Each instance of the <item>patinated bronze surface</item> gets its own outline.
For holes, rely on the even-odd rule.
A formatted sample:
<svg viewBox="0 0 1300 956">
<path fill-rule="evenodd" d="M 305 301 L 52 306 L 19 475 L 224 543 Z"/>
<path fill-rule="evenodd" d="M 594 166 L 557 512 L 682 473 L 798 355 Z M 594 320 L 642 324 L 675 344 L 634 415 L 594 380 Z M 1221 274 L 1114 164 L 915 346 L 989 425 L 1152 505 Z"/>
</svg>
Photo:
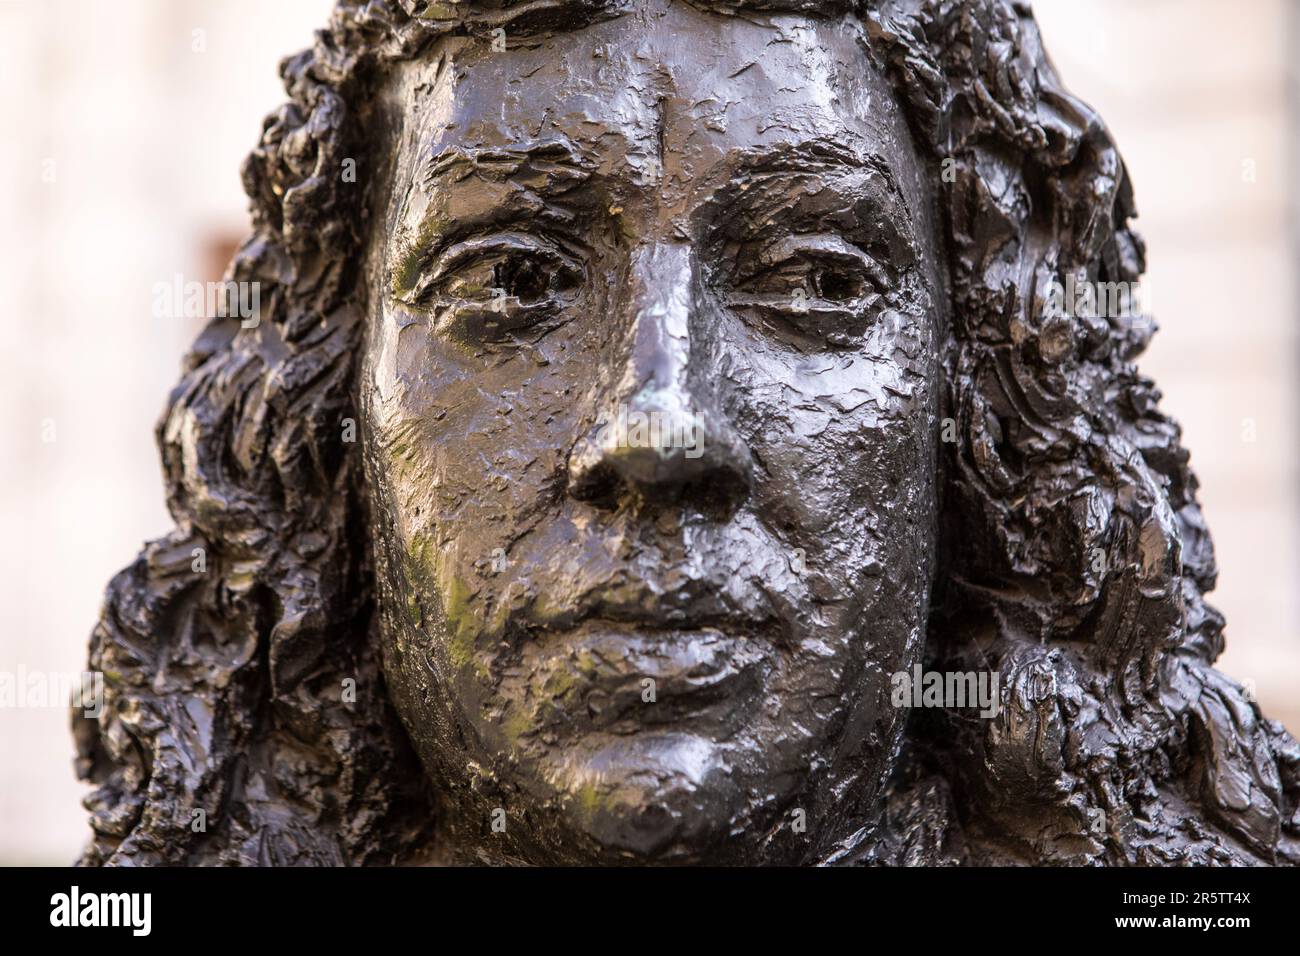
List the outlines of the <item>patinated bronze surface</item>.
<svg viewBox="0 0 1300 956">
<path fill-rule="evenodd" d="M 290 102 L 270 117 L 243 170 L 256 228 L 231 265 L 232 280 L 259 284 L 263 321 L 214 320 L 195 344 L 157 433 L 177 528 L 112 581 L 90 654 L 109 691 L 104 718 L 76 720 L 81 775 L 95 782 L 87 864 L 560 862 L 1233 864 L 1300 861 L 1300 747 L 1211 664 L 1222 648 L 1222 617 L 1204 602 L 1216 570 L 1178 430 L 1134 365 L 1152 330 L 1140 316 L 1051 307 L 1052 283 L 1134 284 L 1144 265 L 1125 168 L 1101 119 L 1061 87 L 1026 9 L 1005 0 L 715 3 L 662 0 L 342 3 L 313 48 L 282 64 Z M 926 673 L 978 675 L 996 691 L 991 709 L 930 700 L 918 690 Z"/>
</svg>

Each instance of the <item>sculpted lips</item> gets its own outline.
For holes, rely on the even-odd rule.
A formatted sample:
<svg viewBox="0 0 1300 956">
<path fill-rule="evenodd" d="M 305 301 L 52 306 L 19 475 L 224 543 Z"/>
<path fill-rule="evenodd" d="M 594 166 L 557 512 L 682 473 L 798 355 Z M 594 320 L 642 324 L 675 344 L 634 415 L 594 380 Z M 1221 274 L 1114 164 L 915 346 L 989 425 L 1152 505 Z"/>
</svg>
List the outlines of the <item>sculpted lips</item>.
<svg viewBox="0 0 1300 956">
<path fill-rule="evenodd" d="M 765 686 L 781 669 L 800 616 L 790 606 L 807 592 L 808 580 L 791 574 L 785 557 L 771 539 L 754 524 L 745 529 L 733 524 L 695 537 L 690 556 L 682 556 L 680 543 L 642 532 L 617 536 L 619 541 L 636 540 L 637 547 L 609 560 L 620 549 L 607 537 L 590 537 L 570 560 L 545 559 L 552 535 L 540 527 L 525 547 L 514 550 L 509 570 L 489 580 L 495 607 L 478 638 L 478 645 L 509 647 L 495 671 L 510 690 L 510 704 L 494 711 L 496 720 L 513 733 L 539 734 L 542 740 L 592 732 L 622 735 L 689 722 L 692 732 L 736 733 L 753 716 Z M 743 540 L 746 549 L 720 547 L 719 536 Z M 557 594 L 572 595 L 564 603 L 546 599 Z"/>
<path fill-rule="evenodd" d="M 566 521 L 540 522 L 511 551 L 508 567 L 485 580 L 477 597 L 490 608 L 475 636 L 476 647 L 498 649 L 491 676 L 500 682 L 488 716 L 516 740 L 520 734 L 556 741 L 592 732 L 622 735 L 689 722 L 692 733 L 715 731 L 728 736 L 754 717 L 765 687 L 780 671 L 796 640 L 801 611 L 815 604 L 807 598 L 810 576 L 795 575 L 779 545 L 757 521 L 742 511 L 726 526 L 702 525 L 670 537 L 632 522 L 634 515 L 617 516 L 611 525 L 590 525 L 575 537 Z"/>
<path fill-rule="evenodd" d="M 772 613 L 738 607 L 718 594 L 713 584 L 674 573 L 675 588 L 666 588 L 622 577 L 617 585 L 590 589 L 573 606 L 552 610 L 529 607 L 510 622 L 522 631 L 516 664 L 504 668 L 504 677 L 522 689 L 505 720 L 522 730 L 626 733 L 685 720 L 720 731 L 731 729 L 759 693 L 766 675 L 774 668 L 782 630 Z"/>
<path fill-rule="evenodd" d="M 624 733 L 693 716 L 725 724 L 727 716 L 760 690 L 765 661 L 771 657 L 771 645 L 748 634 L 727 633 L 716 627 L 666 628 L 595 618 L 569 631 L 537 633 L 523 649 L 522 670 L 528 685 L 530 724 Z"/>
</svg>

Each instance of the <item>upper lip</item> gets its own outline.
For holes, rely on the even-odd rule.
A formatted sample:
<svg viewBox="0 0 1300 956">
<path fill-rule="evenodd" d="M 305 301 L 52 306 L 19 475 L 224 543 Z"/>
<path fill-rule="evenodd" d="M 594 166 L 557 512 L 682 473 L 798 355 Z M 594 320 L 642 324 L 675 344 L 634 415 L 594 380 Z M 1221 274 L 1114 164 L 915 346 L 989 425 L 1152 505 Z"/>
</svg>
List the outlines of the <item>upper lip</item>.
<svg viewBox="0 0 1300 956">
<path fill-rule="evenodd" d="M 777 621 L 774 615 L 736 607 L 707 593 L 684 601 L 667 599 L 663 593 L 646 586 L 625 586 L 612 593 L 606 590 L 588 592 L 570 606 L 527 612 L 519 622 L 532 633 L 562 633 L 595 622 L 634 627 L 643 630 L 682 632 L 712 630 L 730 635 L 765 636 L 774 637 Z"/>
</svg>

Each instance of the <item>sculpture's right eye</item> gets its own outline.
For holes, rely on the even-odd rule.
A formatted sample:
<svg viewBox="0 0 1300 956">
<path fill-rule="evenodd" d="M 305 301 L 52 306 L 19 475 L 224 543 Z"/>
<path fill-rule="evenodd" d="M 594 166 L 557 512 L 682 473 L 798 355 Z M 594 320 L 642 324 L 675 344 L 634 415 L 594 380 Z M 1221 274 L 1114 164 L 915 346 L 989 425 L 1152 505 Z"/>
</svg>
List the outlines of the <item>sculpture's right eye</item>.
<svg viewBox="0 0 1300 956">
<path fill-rule="evenodd" d="M 519 233 L 506 233 L 468 239 L 452 245 L 419 270 L 416 280 L 398 298 L 410 305 L 437 313 L 437 329 L 456 337 L 483 341 L 504 340 L 544 321 L 556 319 L 583 283 L 585 273 L 581 262 L 550 239 Z"/>
</svg>

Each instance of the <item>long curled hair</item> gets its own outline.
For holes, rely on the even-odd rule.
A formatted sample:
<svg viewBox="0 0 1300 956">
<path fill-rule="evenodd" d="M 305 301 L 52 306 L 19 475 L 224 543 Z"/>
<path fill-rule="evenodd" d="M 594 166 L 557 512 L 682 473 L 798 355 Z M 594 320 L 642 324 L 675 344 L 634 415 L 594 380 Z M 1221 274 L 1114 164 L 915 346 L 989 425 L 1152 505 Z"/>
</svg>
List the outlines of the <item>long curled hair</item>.
<svg viewBox="0 0 1300 956">
<path fill-rule="evenodd" d="M 934 168 L 953 322 L 943 359 L 944 397 L 956 440 L 943 443 L 941 570 L 926 655 L 934 666 L 994 668 L 1001 676 L 1002 711 L 990 721 L 951 711 L 915 717 L 878 820 L 866 821 L 836 860 L 897 863 L 1048 862 L 1114 864 L 1300 862 L 1300 746 L 1212 665 L 1222 648 L 1222 617 L 1204 601 L 1217 571 L 1177 425 L 1157 410 L 1158 391 L 1134 367 L 1152 328 L 1112 316 L 1056 314 L 1043 306 L 1044 287 L 1071 275 L 1094 283 L 1136 283 L 1145 265 L 1130 184 L 1113 140 L 1097 115 L 1063 88 L 1044 52 L 1028 5 L 1017 0 L 691 1 L 704 9 L 860 17 L 865 54 L 894 84 L 919 155 Z M 347 439 L 366 312 L 360 262 L 369 221 L 367 121 L 391 64 L 426 55 L 441 38 L 507 31 L 512 39 L 619 14 L 619 0 L 342 0 L 311 48 L 280 64 L 289 101 L 269 116 L 242 172 L 254 228 L 229 267 L 227 279 L 261 284 L 261 324 L 215 318 L 192 346 L 157 432 L 175 531 L 150 545 L 111 582 L 91 641 L 90 668 L 105 673 L 106 707 L 100 720 L 74 716 L 79 775 L 94 782 L 87 863 L 387 864 L 428 858 L 438 803 L 389 703 L 376 648 L 367 496 L 357 446 Z"/>
</svg>

